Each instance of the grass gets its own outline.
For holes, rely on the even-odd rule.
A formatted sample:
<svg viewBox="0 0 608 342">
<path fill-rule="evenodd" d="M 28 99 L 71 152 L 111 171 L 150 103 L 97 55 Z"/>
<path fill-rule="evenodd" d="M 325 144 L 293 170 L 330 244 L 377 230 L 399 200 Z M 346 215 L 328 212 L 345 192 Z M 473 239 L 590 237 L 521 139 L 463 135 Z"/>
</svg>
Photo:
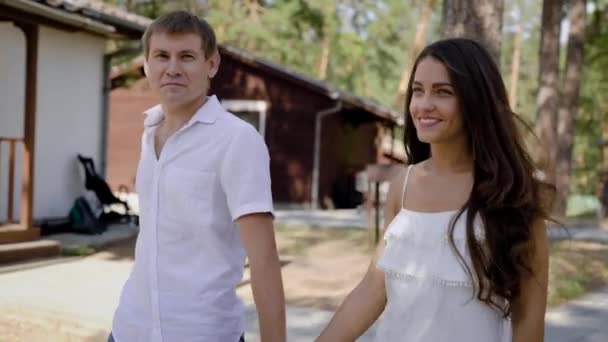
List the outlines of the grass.
<svg viewBox="0 0 608 342">
<path fill-rule="evenodd" d="M 587 277 L 581 272 L 575 274 L 570 278 L 564 279 L 556 289 L 555 295 L 552 298 L 551 304 L 559 304 L 568 300 L 569 299 L 575 298 L 583 294 L 589 282 Z"/>
<path fill-rule="evenodd" d="M 569 241 L 551 242 L 550 251 L 549 289 L 548 302 L 549 306 L 553 307 L 580 296 L 592 290 L 608 284 L 608 244 L 600 243 Z M 367 230 L 354 228 L 344 229 L 331 229 L 307 226 L 289 226 L 277 225 L 276 230 L 279 249 L 281 255 L 299 256 L 306 255 L 308 250 L 324 242 L 341 240 L 350 242 L 349 247 L 356 249 L 356 253 L 366 253 L 371 256 L 372 250 Z M 336 257 L 350 251 L 336 250 Z"/>
<path fill-rule="evenodd" d="M 564 241 L 551 244 L 550 252 L 549 295 L 548 301 L 549 306 L 555 306 L 580 296 L 589 291 L 608 284 L 608 244 L 601 243 Z"/>
<path fill-rule="evenodd" d="M 568 202 L 567 215 L 570 217 L 584 216 L 588 215 L 595 216 L 600 205 L 598 198 L 595 196 L 578 194 L 574 194 L 569 197 Z"/>
<path fill-rule="evenodd" d="M 75 246 L 67 246 L 62 248 L 61 253 L 62 256 L 87 256 L 93 254 L 98 251 L 96 249 L 90 246 L 86 245 L 77 245 Z"/>
<path fill-rule="evenodd" d="M 357 248 L 364 252 L 371 252 L 372 250 L 367 230 L 358 228 L 342 228 L 338 229 L 301 225 L 292 225 L 288 226 L 281 224 L 275 224 L 275 229 L 279 251 L 280 255 L 287 255 L 300 256 L 305 254 L 308 249 L 323 242 L 340 240 L 351 242 L 354 248 Z"/>
</svg>

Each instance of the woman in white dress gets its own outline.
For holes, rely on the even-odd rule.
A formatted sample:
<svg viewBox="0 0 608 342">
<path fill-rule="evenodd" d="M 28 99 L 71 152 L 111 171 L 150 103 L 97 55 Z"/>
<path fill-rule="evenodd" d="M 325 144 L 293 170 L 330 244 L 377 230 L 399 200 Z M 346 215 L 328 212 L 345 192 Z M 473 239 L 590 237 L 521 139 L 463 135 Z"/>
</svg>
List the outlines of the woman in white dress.
<svg viewBox="0 0 608 342">
<path fill-rule="evenodd" d="M 366 275 L 346 299 L 317 341 L 322 342 L 355 341 L 383 314 L 377 327 L 376 342 L 472 342 L 543 342 L 548 275 L 548 244 L 545 226 L 554 191 L 553 187 L 535 178 L 535 167 L 524 147 L 518 125 L 520 121 L 510 108 L 502 78 L 491 56 L 480 44 L 468 39 L 447 39 L 427 46 L 415 61 L 407 93 L 405 139 L 409 167 L 391 182 L 385 210 L 386 231 Z"/>
</svg>

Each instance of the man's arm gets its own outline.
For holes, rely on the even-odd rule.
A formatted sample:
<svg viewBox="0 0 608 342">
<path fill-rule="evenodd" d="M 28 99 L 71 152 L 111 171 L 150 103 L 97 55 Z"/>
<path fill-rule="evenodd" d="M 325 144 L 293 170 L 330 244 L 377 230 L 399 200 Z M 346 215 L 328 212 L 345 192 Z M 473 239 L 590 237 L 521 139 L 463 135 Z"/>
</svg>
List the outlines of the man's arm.
<svg viewBox="0 0 608 342">
<path fill-rule="evenodd" d="M 251 281 L 254 299 L 257 309 L 259 321 L 261 342 L 284 342 L 286 338 L 285 317 L 285 303 L 280 265 L 275 239 L 272 217 L 269 213 L 257 213 L 242 216 L 236 220 L 240 230 L 240 235 L 248 257 L 250 267 Z"/>
</svg>

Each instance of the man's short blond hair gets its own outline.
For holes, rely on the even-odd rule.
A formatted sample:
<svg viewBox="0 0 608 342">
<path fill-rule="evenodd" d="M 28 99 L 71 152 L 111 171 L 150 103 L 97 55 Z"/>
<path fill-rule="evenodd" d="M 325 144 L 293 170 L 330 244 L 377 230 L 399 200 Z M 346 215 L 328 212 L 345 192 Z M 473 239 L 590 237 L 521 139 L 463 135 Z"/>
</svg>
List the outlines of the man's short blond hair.
<svg viewBox="0 0 608 342">
<path fill-rule="evenodd" d="M 197 35 L 201 38 L 202 45 L 201 47 L 204 52 L 205 57 L 208 58 L 213 55 L 217 48 L 216 36 L 214 31 L 207 21 L 194 15 L 188 11 L 178 10 L 163 15 L 154 20 L 147 28 L 143 35 L 142 40 L 145 58 L 148 58 L 151 36 L 158 33 L 175 34 L 193 33 Z"/>
</svg>

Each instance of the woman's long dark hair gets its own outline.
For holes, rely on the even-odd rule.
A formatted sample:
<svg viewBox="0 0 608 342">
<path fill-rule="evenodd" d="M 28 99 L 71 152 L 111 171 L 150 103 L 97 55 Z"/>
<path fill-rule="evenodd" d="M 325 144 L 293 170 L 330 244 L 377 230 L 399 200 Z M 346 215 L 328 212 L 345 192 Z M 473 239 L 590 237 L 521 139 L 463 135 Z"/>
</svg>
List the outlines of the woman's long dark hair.
<svg viewBox="0 0 608 342">
<path fill-rule="evenodd" d="M 452 221 L 449 229 L 450 245 L 457 253 L 476 287 L 476 294 L 478 299 L 500 310 L 506 318 L 511 315 L 511 303 L 520 296 L 522 278 L 533 275 L 531 261 L 534 252 L 533 235 L 533 225 L 538 220 L 549 219 L 553 188 L 535 177 L 536 169 L 531 157 L 525 148 L 517 122 L 523 123 L 510 107 L 505 87 L 498 68 L 491 56 L 480 44 L 472 40 L 457 38 L 438 41 L 426 47 L 419 55 L 412 70 L 406 97 L 405 145 L 408 164 L 416 164 L 431 157 L 430 144 L 419 141 L 409 108 L 412 96 L 412 85 L 417 66 L 422 59 L 430 57 L 444 64 L 448 70 L 451 81 L 458 97 L 464 125 L 474 162 L 472 191 L 467 202 Z M 455 246 L 453 234 L 455 223 L 466 210 L 466 234 L 473 270 L 467 266 L 462 255 Z M 474 223 L 477 216 L 481 218 L 485 235 L 481 242 L 475 232 Z"/>
</svg>

